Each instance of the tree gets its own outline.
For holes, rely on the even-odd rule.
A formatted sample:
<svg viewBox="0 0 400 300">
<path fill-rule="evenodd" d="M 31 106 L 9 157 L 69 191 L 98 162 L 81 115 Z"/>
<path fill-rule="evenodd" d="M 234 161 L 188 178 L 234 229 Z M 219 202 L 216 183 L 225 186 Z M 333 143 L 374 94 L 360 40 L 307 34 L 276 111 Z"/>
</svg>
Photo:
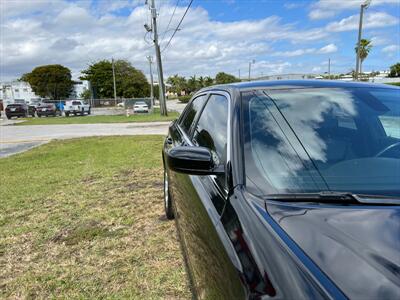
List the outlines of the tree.
<svg viewBox="0 0 400 300">
<path fill-rule="evenodd" d="M 200 76 L 197 81 L 198 88 L 202 88 L 205 87 L 205 78 L 202 76 Z"/>
<path fill-rule="evenodd" d="M 400 77 L 400 62 L 399 62 L 395 64 L 390 67 L 390 70 L 389 77 Z"/>
<path fill-rule="evenodd" d="M 360 61 L 360 75 L 362 72 L 362 64 L 363 62 L 367 57 L 372 48 L 372 44 L 371 40 L 365 39 L 361 39 L 360 42 L 360 55 L 359 53 Z M 356 45 L 355 50 L 356 53 L 358 53 L 358 45 Z"/>
<path fill-rule="evenodd" d="M 241 81 L 234 76 L 233 75 L 222 72 L 219 72 L 216 76 L 215 80 L 217 84 L 225 84 L 229 83 L 238 82 Z"/>
<path fill-rule="evenodd" d="M 195 92 L 199 88 L 197 80 L 195 75 L 193 76 L 192 76 L 188 79 L 187 84 L 188 90 L 191 94 L 191 92 Z"/>
<path fill-rule="evenodd" d="M 204 80 L 205 82 L 205 86 L 207 87 L 213 85 L 214 81 L 210 76 L 206 76 Z"/>
<path fill-rule="evenodd" d="M 89 89 L 84 89 L 82 93 L 81 92 L 80 97 L 86 100 L 89 100 L 91 97 L 91 93 Z"/>
<path fill-rule="evenodd" d="M 29 73 L 24 74 L 20 79 L 22 81 L 28 82 L 34 92 L 38 95 L 42 97 L 48 97 L 52 99 L 63 99 L 68 98 L 73 88 L 74 83 L 71 78 L 71 72 L 68 68 L 58 64 L 54 65 L 48 65 L 40 66 L 35 68 Z"/>
<path fill-rule="evenodd" d="M 150 86 L 144 74 L 135 68 L 127 60 L 116 60 L 114 64 L 116 84 L 116 92 L 118 98 L 148 97 L 150 93 Z M 112 62 L 108 60 L 102 60 L 92 64 L 86 69 L 81 71 L 82 75 L 79 79 L 90 81 L 92 87 L 98 98 L 114 98 L 112 66 Z"/>
<path fill-rule="evenodd" d="M 167 83 L 171 85 L 170 91 L 175 93 L 179 94 L 183 91 L 187 91 L 187 82 L 185 78 L 186 77 L 178 76 L 178 74 L 174 74 L 176 75 L 171 76 L 167 79 Z"/>
</svg>

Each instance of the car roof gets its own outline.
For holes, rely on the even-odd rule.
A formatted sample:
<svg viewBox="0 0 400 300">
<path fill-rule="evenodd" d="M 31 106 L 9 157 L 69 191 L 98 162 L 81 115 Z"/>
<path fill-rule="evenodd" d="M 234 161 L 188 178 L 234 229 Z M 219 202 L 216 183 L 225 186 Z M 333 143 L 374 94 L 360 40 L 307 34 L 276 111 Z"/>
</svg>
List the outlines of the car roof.
<svg viewBox="0 0 400 300">
<path fill-rule="evenodd" d="M 239 91 L 259 89 L 284 89 L 307 88 L 324 88 L 328 87 L 333 88 L 377 88 L 396 89 L 400 89 L 395 86 L 382 84 L 361 82 L 348 81 L 328 80 L 276 80 L 272 81 L 268 80 L 266 81 L 252 81 L 233 83 L 228 84 L 211 86 L 203 89 L 200 91 L 203 92 L 213 90 L 227 90 L 225 91 L 234 90 Z"/>
</svg>

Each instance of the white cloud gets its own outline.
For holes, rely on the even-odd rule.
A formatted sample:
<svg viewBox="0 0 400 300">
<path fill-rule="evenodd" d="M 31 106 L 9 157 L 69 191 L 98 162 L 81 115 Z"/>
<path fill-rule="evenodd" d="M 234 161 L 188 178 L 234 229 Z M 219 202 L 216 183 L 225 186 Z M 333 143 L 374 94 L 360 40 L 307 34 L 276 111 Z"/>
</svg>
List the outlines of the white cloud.
<svg viewBox="0 0 400 300">
<path fill-rule="evenodd" d="M 400 52 L 400 45 L 393 45 L 395 44 L 387 46 L 382 49 L 382 52 L 387 53 L 395 53 L 399 54 Z"/>
<path fill-rule="evenodd" d="M 292 57 L 301 56 L 309 54 L 327 54 L 332 53 L 337 51 L 338 49 L 336 45 L 331 43 L 319 49 L 313 48 L 302 49 L 298 49 L 290 51 L 281 51 L 275 52 L 270 55 L 274 56 L 287 57 Z"/>
<path fill-rule="evenodd" d="M 322 19 L 329 18 L 333 17 L 339 13 L 346 10 L 354 10 L 359 9 L 361 4 L 365 2 L 365 0 L 319 0 L 319 1 L 311 5 L 311 9 L 309 14 L 309 18 L 313 20 L 317 20 Z M 399 0 L 372 0 L 370 6 L 374 7 L 386 5 L 391 4 L 399 6 Z"/>
<path fill-rule="evenodd" d="M 322 69 L 320 66 L 315 66 L 317 67 L 313 67 L 312 70 L 313 73 L 320 73 Z"/>
<path fill-rule="evenodd" d="M 304 6 L 304 3 L 302 2 L 294 3 L 296 2 L 288 2 L 290 3 L 285 3 L 284 6 L 286 9 L 294 9 Z"/>
<path fill-rule="evenodd" d="M 78 1 L 74 2 L 57 0 L 53 1 L 0 1 L 2 16 L 0 27 L 1 32 L 0 65 L 2 78 L 16 78 L 42 64 L 59 63 L 69 67 L 75 76 L 89 64 L 101 59 L 127 59 L 136 67 L 147 73 L 148 69 L 146 55 L 154 55 L 154 50 L 151 44 L 147 44 L 143 37 L 145 32 L 143 25 L 148 19 L 149 12 L 148 7 L 138 0 L 117 2 L 108 0 L 100 1 L 93 8 L 93 3 L 88 1 Z M 213 76 L 218 70 L 237 74 L 239 68 L 244 72 L 248 67 L 248 60 L 254 58 L 265 75 L 269 73 L 290 72 L 296 70 L 307 71 L 307 65 L 300 67 L 294 62 L 280 61 L 280 57 L 295 58 L 310 54 L 321 55 L 338 51 L 336 44 L 337 39 L 331 39 L 332 33 L 324 27 L 299 29 L 298 24 L 284 22 L 279 16 L 267 16 L 261 19 L 234 21 L 216 21 L 211 19 L 207 11 L 200 6 L 193 6 L 189 11 L 181 27 L 168 48 L 163 54 L 164 71 L 166 76 L 177 73 L 187 76 L 195 74 Z M 165 1 L 161 3 L 159 30 L 162 49 L 173 32 L 167 32 L 163 40 L 163 34 L 176 2 Z M 170 28 L 175 28 L 187 6 L 178 6 Z M 130 15 L 112 14 L 122 8 L 129 9 Z M 273 50 L 276 44 L 285 45 L 285 51 L 279 49 Z M 342 22 L 341 27 L 349 27 L 348 20 Z M 276 57 L 277 61 L 266 61 L 266 57 Z M 324 46 L 309 46 L 315 42 Z M 337 32 L 337 28 L 331 24 L 330 28 Z M 388 21 L 395 17 L 389 16 Z"/>
<path fill-rule="evenodd" d="M 276 52 L 271 55 L 275 56 L 290 57 L 301 56 L 307 54 L 315 53 L 316 51 L 316 49 L 314 48 L 310 48 L 308 49 L 298 49 L 291 51 Z"/>
<path fill-rule="evenodd" d="M 388 44 L 388 39 L 384 37 L 380 36 L 373 36 L 372 38 L 371 36 L 371 41 L 373 46 L 379 46 L 383 45 Z"/>
<path fill-rule="evenodd" d="M 399 22 L 398 18 L 384 12 L 374 12 L 365 15 L 365 18 L 363 24 L 363 29 L 374 28 L 378 28 L 392 26 L 398 24 Z M 353 15 L 342 20 L 329 23 L 326 27 L 327 30 L 333 32 L 338 32 L 354 30 L 358 29 L 359 19 L 359 15 Z"/>
<path fill-rule="evenodd" d="M 332 44 L 329 44 L 325 46 L 320 49 L 319 49 L 318 53 L 325 54 L 337 52 L 338 49 L 336 45 L 331 43 Z"/>
</svg>

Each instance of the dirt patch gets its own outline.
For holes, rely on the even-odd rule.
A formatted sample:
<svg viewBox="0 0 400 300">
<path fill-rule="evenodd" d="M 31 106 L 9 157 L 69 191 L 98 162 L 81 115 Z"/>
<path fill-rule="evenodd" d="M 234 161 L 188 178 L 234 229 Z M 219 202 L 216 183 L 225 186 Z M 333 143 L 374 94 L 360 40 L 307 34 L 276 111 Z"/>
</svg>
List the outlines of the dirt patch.
<svg viewBox="0 0 400 300">
<path fill-rule="evenodd" d="M 55 243 L 63 243 L 66 245 L 75 245 L 81 242 L 86 241 L 90 241 L 96 238 L 101 237 L 107 237 L 115 235 L 115 232 L 113 233 L 96 221 L 91 221 L 78 225 L 71 229 L 65 228 L 56 233 L 50 240 Z"/>
</svg>

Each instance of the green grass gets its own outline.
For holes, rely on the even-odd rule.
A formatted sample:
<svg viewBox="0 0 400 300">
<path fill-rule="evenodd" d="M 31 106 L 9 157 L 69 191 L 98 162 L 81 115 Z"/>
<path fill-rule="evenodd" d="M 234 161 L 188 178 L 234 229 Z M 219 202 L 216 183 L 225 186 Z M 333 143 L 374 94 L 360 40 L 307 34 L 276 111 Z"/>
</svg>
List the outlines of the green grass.
<svg viewBox="0 0 400 300">
<path fill-rule="evenodd" d="M 385 83 L 387 84 L 396 86 L 400 86 L 400 82 L 394 82 L 390 83 Z"/>
<path fill-rule="evenodd" d="M 17 123 L 16 125 L 42 125 L 65 124 L 83 124 L 106 123 L 120 123 L 143 122 L 172 121 L 178 117 L 180 113 L 174 112 L 169 112 L 167 117 L 161 116 L 158 109 L 153 112 L 155 113 L 143 114 L 139 114 L 131 115 L 128 117 L 124 115 L 112 115 L 84 116 L 57 117 L 28 118 L 24 119 L 26 121 L 21 123 Z"/>
<path fill-rule="evenodd" d="M 174 222 L 166 221 L 163 214 L 162 164 L 160 156 L 162 136 L 138 136 L 134 137 L 105 137 L 55 141 L 21 154 L 0 159 L 0 298 L 114 299 L 161 299 L 190 298 L 190 294 L 175 229 Z"/>
</svg>

